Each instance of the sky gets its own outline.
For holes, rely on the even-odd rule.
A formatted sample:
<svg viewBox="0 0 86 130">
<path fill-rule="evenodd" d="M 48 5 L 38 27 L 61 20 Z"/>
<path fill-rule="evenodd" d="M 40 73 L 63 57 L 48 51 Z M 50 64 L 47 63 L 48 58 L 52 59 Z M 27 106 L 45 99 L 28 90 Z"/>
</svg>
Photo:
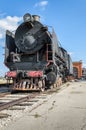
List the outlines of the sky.
<svg viewBox="0 0 86 130">
<path fill-rule="evenodd" d="M 49 27 L 53 27 L 57 35 L 58 39 L 60 42 L 62 47 L 66 49 L 71 56 L 73 62 L 74 61 L 78 61 L 82 60 L 83 64 L 83 67 L 86 67 L 86 0 L 0 0 L 0 76 L 3 76 L 8 70 L 4 64 L 4 57 L 5 49 L 4 51 L 5 43 L 5 34 L 7 29 L 11 31 L 17 30 L 16 29 L 21 22 L 22 21 L 22 17 L 25 13 L 29 13 L 33 15 L 35 14 L 40 15 L 41 19 L 41 21 L 44 25 L 48 25 L 50 30 L 52 29 Z"/>
</svg>

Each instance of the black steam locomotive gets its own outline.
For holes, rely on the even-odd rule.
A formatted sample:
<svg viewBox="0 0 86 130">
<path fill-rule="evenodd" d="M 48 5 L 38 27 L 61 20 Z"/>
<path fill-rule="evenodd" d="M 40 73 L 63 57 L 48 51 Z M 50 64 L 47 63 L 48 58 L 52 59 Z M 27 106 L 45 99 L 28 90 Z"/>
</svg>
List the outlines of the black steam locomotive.
<svg viewBox="0 0 86 130">
<path fill-rule="evenodd" d="M 73 73 L 72 61 L 71 60 L 70 56 L 65 49 L 60 46 L 59 46 L 57 38 L 55 33 L 53 29 L 52 28 L 52 33 L 49 32 L 48 27 L 43 25 L 40 21 L 40 17 L 36 15 L 31 15 L 27 13 L 23 16 L 24 22 L 16 29 L 15 34 L 7 30 L 6 33 L 5 55 L 5 65 L 11 70 L 5 75 L 9 78 L 12 78 L 13 80 L 13 89 L 18 90 L 30 90 L 34 89 L 39 90 L 45 90 L 43 89 L 48 88 L 52 85 L 56 83 L 56 85 L 59 78 L 66 79 L 69 75 Z"/>
</svg>

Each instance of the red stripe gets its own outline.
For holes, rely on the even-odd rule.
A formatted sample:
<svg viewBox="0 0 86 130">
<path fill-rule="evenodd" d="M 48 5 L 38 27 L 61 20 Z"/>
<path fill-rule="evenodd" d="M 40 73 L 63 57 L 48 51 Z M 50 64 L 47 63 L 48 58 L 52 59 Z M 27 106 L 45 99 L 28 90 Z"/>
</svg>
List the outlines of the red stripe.
<svg viewBox="0 0 86 130">
<path fill-rule="evenodd" d="M 30 77 L 42 77 L 43 75 L 43 71 L 30 71 L 26 74 Z"/>
<path fill-rule="evenodd" d="M 14 77 L 12 78 L 16 77 L 17 74 L 16 71 L 10 71 L 8 72 L 7 72 L 6 76 L 9 77 Z"/>
</svg>

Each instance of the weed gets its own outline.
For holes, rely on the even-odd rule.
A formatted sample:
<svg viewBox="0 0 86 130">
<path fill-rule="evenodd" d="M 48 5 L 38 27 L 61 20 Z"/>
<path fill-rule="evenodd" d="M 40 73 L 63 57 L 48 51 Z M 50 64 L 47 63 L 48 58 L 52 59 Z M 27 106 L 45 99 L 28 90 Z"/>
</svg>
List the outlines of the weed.
<svg viewBox="0 0 86 130">
<path fill-rule="evenodd" d="M 52 110 L 53 108 L 53 106 L 48 109 L 48 110 Z"/>
<path fill-rule="evenodd" d="M 37 118 L 42 116 L 37 113 L 35 113 L 34 117 Z"/>
</svg>

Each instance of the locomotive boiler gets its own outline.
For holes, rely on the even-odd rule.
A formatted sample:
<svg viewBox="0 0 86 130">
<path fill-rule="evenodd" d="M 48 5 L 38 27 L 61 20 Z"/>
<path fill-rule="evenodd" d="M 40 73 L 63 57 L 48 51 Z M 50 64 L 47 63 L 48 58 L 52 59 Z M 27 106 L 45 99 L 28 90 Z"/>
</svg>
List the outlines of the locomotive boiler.
<svg viewBox="0 0 86 130">
<path fill-rule="evenodd" d="M 68 78 L 66 77 L 73 73 L 72 61 L 71 60 L 70 56 L 65 49 L 60 46 L 55 33 L 54 29 L 52 29 L 52 33 L 51 31 L 50 33 L 48 27 L 43 25 L 40 21 L 40 17 L 37 15 L 32 15 L 28 13 L 23 16 L 23 23 L 20 24 L 16 30 L 15 33 L 13 33 L 7 30 L 6 33 L 5 55 L 5 65 L 9 68 L 9 72 L 7 72 L 6 77 L 14 79 L 13 80 L 13 90 L 43 90 L 46 88 L 50 88 L 50 86 L 58 83 L 58 79 L 60 78 L 65 79 Z"/>
</svg>

